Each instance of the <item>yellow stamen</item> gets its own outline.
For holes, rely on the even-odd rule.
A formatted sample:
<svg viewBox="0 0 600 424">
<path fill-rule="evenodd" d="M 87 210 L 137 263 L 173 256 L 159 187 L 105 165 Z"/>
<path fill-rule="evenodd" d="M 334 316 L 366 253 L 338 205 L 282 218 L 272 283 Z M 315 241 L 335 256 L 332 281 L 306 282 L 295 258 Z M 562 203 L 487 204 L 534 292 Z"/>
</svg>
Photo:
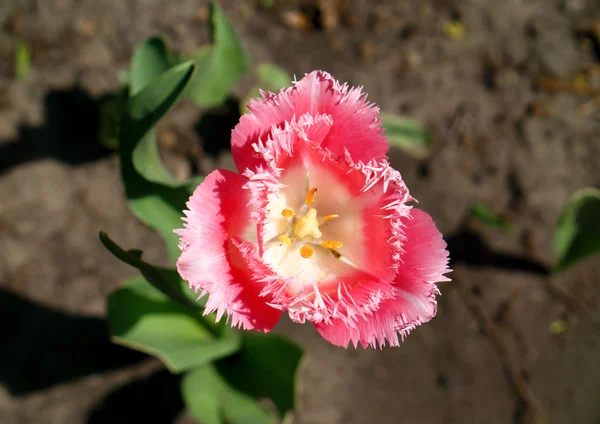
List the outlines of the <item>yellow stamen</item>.
<svg viewBox="0 0 600 424">
<path fill-rule="evenodd" d="M 317 212 L 314 208 L 310 208 L 304 217 L 298 219 L 294 225 L 293 230 L 294 236 L 301 239 L 307 236 L 311 236 L 315 239 L 318 239 L 322 237 L 322 233 L 319 229 L 319 223 L 317 217 Z"/>
<path fill-rule="evenodd" d="M 330 249 L 335 250 L 342 247 L 344 245 L 339 241 L 331 240 L 333 241 L 325 241 L 321 242 L 321 245 L 322 247 Z"/>
<path fill-rule="evenodd" d="M 278 237 L 281 242 L 287 245 L 289 245 L 291 244 L 291 240 L 290 237 L 284 234 L 283 234 Z"/>
<path fill-rule="evenodd" d="M 306 195 L 305 200 L 305 204 L 310 206 L 314 201 L 315 200 L 315 196 L 317 192 L 317 188 L 311 188 Z"/>
<path fill-rule="evenodd" d="M 314 251 L 311 247 L 307 246 L 302 246 L 300 250 L 300 253 L 301 257 L 306 259 L 310 258 L 314 255 Z"/>
<path fill-rule="evenodd" d="M 294 214 L 294 213 L 293 209 L 289 208 L 286 208 L 282 210 L 281 214 L 286 218 L 291 218 Z"/>
<path fill-rule="evenodd" d="M 326 222 L 333 219 L 339 218 L 339 215 L 337 214 L 329 214 L 331 215 L 327 215 L 321 218 L 321 222 Z"/>
</svg>

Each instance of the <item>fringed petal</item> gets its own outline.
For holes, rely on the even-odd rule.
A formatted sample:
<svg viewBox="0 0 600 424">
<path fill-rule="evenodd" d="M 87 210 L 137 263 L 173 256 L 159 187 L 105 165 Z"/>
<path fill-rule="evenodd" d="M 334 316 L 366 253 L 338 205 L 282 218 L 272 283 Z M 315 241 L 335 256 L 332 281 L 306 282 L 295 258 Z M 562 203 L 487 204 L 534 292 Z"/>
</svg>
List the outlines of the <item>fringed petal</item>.
<svg viewBox="0 0 600 424">
<path fill-rule="evenodd" d="M 265 299 L 258 296 L 263 286 L 253 278 L 253 273 L 244 257 L 247 253 L 247 246 L 243 246 L 245 252 L 240 251 L 241 245 L 236 240 L 241 237 L 252 237 L 252 232 L 256 233 L 255 227 L 250 218 L 251 211 L 248 205 L 248 192 L 242 188 L 248 179 L 230 171 L 218 170 L 207 176 L 188 201 L 184 228 L 175 232 L 181 236 L 180 243 L 182 253 L 176 265 L 180 274 L 200 296 L 209 294 L 204 314 L 216 312 L 218 321 L 226 313 L 229 317 L 231 326 L 264 331 L 269 331 L 277 322 L 281 312 L 268 306 Z"/>
<path fill-rule="evenodd" d="M 294 322 L 301 323 L 308 321 L 314 323 L 331 323 L 339 321 L 348 326 L 355 326 L 367 319 L 375 311 L 379 309 L 381 303 L 393 296 L 394 289 L 392 284 L 362 271 L 350 268 L 344 275 L 337 278 L 321 282 L 313 281 L 311 285 L 299 284 L 293 277 L 287 278 L 282 278 L 271 271 L 263 276 L 265 287 L 261 294 L 272 298 L 270 305 L 282 310 L 287 310 L 290 317 Z"/>
<path fill-rule="evenodd" d="M 382 135 L 381 121 L 378 117 L 379 113 L 378 107 L 368 102 L 365 95 L 362 91 L 362 87 L 350 87 L 346 84 L 339 84 L 330 74 L 320 71 L 316 71 L 307 75 L 296 84 L 298 94 L 296 102 L 296 116 L 307 112 L 312 115 L 321 114 L 331 115 L 334 124 L 327 136 L 321 143 L 322 147 L 328 150 L 338 157 L 343 157 L 347 151 L 354 162 L 366 162 L 383 159 L 389 148 L 386 137 Z"/>
<path fill-rule="evenodd" d="M 341 85 L 328 73 L 315 70 L 289 88 L 281 90 L 278 94 L 263 93 L 263 99 L 251 100 L 248 106 L 250 113 L 241 117 L 240 122 L 233 131 L 231 141 L 233 158 L 240 173 L 247 169 L 253 169 L 264 164 L 254 150 L 253 144 L 266 140 L 272 135 L 273 128 L 282 128 L 285 122 L 289 122 L 304 115 L 327 115 L 332 122 L 331 129 L 317 142 L 336 156 L 341 157 L 348 153 L 355 162 L 361 161 L 366 162 L 383 159 L 389 147 L 380 125 L 379 110 L 375 105 L 368 103 L 360 88 L 350 88 L 345 84 Z"/>
<path fill-rule="evenodd" d="M 317 331 L 327 340 L 333 344 L 345 347 L 351 342 L 356 347 L 360 344 L 363 348 L 389 345 L 398 346 L 400 342 L 412 329 L 434 317 L 437 309 L 435 297 L 438 292 L 435 282 L 450 281 L 444 274 L 450 271 L 447 266 L 448 256 L 445 243 L 429 215 L 417 209 L 412 209 L 410 216 L 402 220 L 405 236 L 405 251 L 394 282 L 394 297 L 382 302 L 378 310 L 365 320 L 360 322 L 355 327 L 337 319 L 330 325 L 323 323 L 315 324 Z"/>
</svg>

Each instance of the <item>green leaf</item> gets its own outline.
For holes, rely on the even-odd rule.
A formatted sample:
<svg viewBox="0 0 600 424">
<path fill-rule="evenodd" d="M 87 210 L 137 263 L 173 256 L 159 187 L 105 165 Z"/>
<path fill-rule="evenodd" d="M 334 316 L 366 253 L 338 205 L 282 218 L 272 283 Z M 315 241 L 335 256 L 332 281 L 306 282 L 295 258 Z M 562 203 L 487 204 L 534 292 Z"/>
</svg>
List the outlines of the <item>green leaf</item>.
<svg viewBox="0 0 600 424">
<path fill-rule="evenodd" d="M 195 418 L 204 424 L 275 424 L 274 417 L 255 400 L 231 387 L 217 371 L 213 365 L 209 364 L 190 372 L 183 377 L 181 385 L 182 395 L 187 408 Z"/>
<path fill-rule="evenodd" d="M 218 362 L 216 366 L 231 386 L 257 399 L 266 398 L 273 401 L 282 417 L 289 411 L 293 410 L 295 406 L 296 372 L 303 354 L 302 349 L 292 342 L 278 335 L 255 333 L 244 333 L 242 347 L 236 355 Z"/>
<path fill-rule="evenodd" d="M 181 218 L 183 209 L 191 193 L 191 185 L 187 183 L 174 187 L 147 179 L 149 172 L 142 173 L 134 165 L 133 160 L 134 152 L 140 143 L 149 142 L 144 138 L 151 132 L 154 125 L 170 108 L 182 93 L 193 76 L 194 64 L 189 61 L 172 68 L 157 78 L 129 100 L 121 126 L 119 149 L 122 177 L 131 209 L 138 218 L 161 234 L 166 243 L 169 255 L 174 262 L 179 255 L 178 238 L 172 231 L 182 226 Z M 145 146 L 140 151 L 148 151 Z"/>
<path fill-rule="evenodd" d="M 211 22 L 213 30 L 213 48 L 204 47 L 191 57 L 199 66 L 199 71 L 187 93 L 196 104 L 201 107 L 211 107 L 222 104 L 226 99 L 230 91 L 250 68 L 250 60 L 226 15 L 215 0 L 211 4 Z"/>
<path fill-rule="evenodd" d="M 127 109 L 127 113 L 130 135 L 134 135 L 135 142 L 139 141 L 143 135 L 149 131 L 159 120 L 174 104 L 192 78 L 195 70 L 195 66 L 192 61 L 187 61 L 171 68 L 152 81 L 152 83 L 145 85 L 143 89 L 130 98 Z"/>
<path fill-rule="evenodd" d="M 168 70 L 176 61 L 175 56 L 169 48 L 164 39 L 157 37 L 151 37 L 140 44 L 136 49 L 133 56 L 129 77 L 130 97 L 134 96 Z M 135 168 L 146 180 L 173 187 L 181 185 L 180 181 L 173 177 L 163 164 L 158 149 L 156 137 L 152 130 L 143 136 L 134 149 L 133 154 L 133 163 Z"/>
<path fill-rule="evenodd" d="M 273 64 L 267 63 L 263 63 L 256 67 L 255 71 L 257 79 L 257 83 L 247 94 L 244 99 L 240 104 L 240 110 L 242 114 L 250 112 L 247 105 L 251 99 L 260 97 L 260 90 L 270 91 L 276 93 L 281 89 L 290 85 L 292 79 L 289 75 L 286 70 Z"/>
<path fill-rule="evenodd" d="M 140 276 L 128 279 L 124 287 L 112 293 L 108 299 L 108 323 L 110 334 L 116 343 L 156 356 L 162 360 L 171 372 L 177 373 L 210 363 L 215 360 L 230 355 L 239 349 L 240 335 L 231 328 L 210 326 L 208 321 L 215 317 L 203 317 L 201 311 L 187 308 L 174 303 Z"/>
<path fill-rule="evenodd" d="M 473 207 L 471 211 L 472 216 L 482 222 L 488 226 L 499 229 L 505 232 L 509 232 L 512 231 L 512 225 L 508 221 L 497 216 L 488 208 L 481 202 L 477 202 Z"/>
<path fill-rule="evenodd" d="M 158 148 L 156 136 L 153 131 L 145 134 L 144 136 L 136 146 L 133 152 L 132 162 L 135 168 L 146 180 L 171 187 L 181 186 L 183 183 L 175 178 L 167 169 L 162 161 Z"/>
<path fill-rule="evenodd" d="M 119 144 L 119 134 L 121 118 L 124 112 L 127 99 L 127 94 L 125 89 L 121 93 L 107 96 L 101 103 L 100 108 L 100 126 L 98 138 L 101 144 L 110 149 L 117 149 Z"/>
<path fill-rule="evenodd" d="M 391 146 L 398 148 L 418 159 L 425 159 L 431 154 L 432 144 L 431 136 L 418 122 L 390 113 L 382 113 L 381 116 L 386 135 Z"/>
<path fill-rule="evenodd" d="M 133 55 L 131 67 L 129 74 L 129 96 L 132 97 L 139 93 L 142 89 L 168 70 L 174 64 L 174 55 L 171 51 L 163 38 L 157 37 L 151 37 L 139 44 L 136 48 Z"/>
<path fill-rule="evenodd" d="M 255 67 L 259 82 L 264 85 L 264 89 L 274 92 L 278 92 L 282 88 L 289 86 L 292 80 L 291 76 L 287 72 L 286 70 L 276 65 L 268 63 L 264 63 Z"/>
<path fill-rule="evenodd" d="M 26 78 L 31 68 L 31 52 L 28 43 L 22 40 L 16 42 L 14 52 L 15 63 L 15 67 L 14 71 L 16 80 L 21 80 Z"/>
<path fill-rule="evenodd" d="M 554 237 L 554 244 L 556 260 L 553 271 L 557 272 L 565 270 L 587 257 L 600 253 L 600 227 L 597 223 L 600 219 L 600 189 L 594 188 L 586 188 L 576 191 L 567 202 L 560 215 Z"/>
<path fill-rule="evenodd" d="M 139 250 L 132 250 L 126 251 L 119 247 L 105 232 L 100 232 L 99 236 L 101 241 L 108 250 L 119 259 L 131 266 L 137 268 L 151 285 L 171 299 L 184 306 L 195 308 L 203 307 L 205 302 L 197 301 L 198 296 L 194 291 L 189 288 L 187 283 L 181 279 L 178 273 L 174 270 L 162 268 L 157 268 L 141 260 L 142 252 Z"/>
</svg>

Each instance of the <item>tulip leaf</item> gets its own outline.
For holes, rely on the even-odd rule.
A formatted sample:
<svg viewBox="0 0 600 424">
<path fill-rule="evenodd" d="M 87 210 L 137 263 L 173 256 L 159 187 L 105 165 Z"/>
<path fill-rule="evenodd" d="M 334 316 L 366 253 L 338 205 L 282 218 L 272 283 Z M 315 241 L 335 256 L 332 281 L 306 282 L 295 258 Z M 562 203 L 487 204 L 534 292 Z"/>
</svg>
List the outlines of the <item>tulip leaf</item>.
<svg viewBox="0 0 600 424">
<path fill-rule="evenodd" d="M 135 50 L 133 55 L 129 77 L 129 95 L 132 97 L 139 93 L 141 90 L 168 70 L 171 66 L 175 64 L 174 55 L 163 38 L 154 36 L 147 39 L 138 45 Z"/>
<path fill-rule="evenodd" d="M 175 55 L 171 51 L 164 39 L 157 37 L 151 37 L 136 47 L 133 57 L 129 74 L 129 95 L 133 97 L 163 74 L 176 62 Z M 163 164 L 158 149 L 155 131 L 148 131 L 136 145 L 133 152 L 133 164 L 138 173 L 149 181 L 173 187 L 181 185 L 180 181 L 173 177 Z"/>
<path fill-rule="evenodd" d="M 14 72 L 16 80 L 22 80 L 26 78 L 31 68 L 31 51 L 27 42 L 22 40 L 16 42 L 14 50 L 14 61 L 15 65 Z"/>
<path fill-rule="evenodd" d="M 234 30 L 231 23 L 217 2 L 213 1 L 211 5 L 210 14 L 213 33 L 213 44 L 210 48 L 204 47 L 191 57 L 198 64 L 199 70 L 187 93 L 194 102 L 201 107 L 211 107 L 222 104 L 226 99 L 230 91 L 250 68 L 250 60 Z"/>
<path fill-rule="evenodd" d="M 211 324 L 214 317 L 202 317 L 202 311 L 181 306 L 173 302 L 166 296 L 147 282 L 142 276 L 127 279 L 125 286 L 112 293 L 108 299 L 108 322 L 109 330 L 114 342 L 155 356 L 162 360 L 171 371 L 177 373 L 207 364 L 215 360 L 235 353 L 240 347 L 240 334 L 228 327 Z"/>
<path fill-rule="evenodd" d="M 584 188 L 574 193 L 567 202 L 560 215 L 554 237 L 554 244 L 556 260 L 553 271 L 557 272 L 564 271 L 585 258 L 600 253 L 600 227 L 598 223 L 600 216 L 600 189 L 594 188 Z"/>
<path fill-rule="evenodd" d="M 292 79 L 289 75 L 286 70 L 273 64 L 268 63 L 264 63 L 257 66 L 255 70 L 257 81 L 256 85 L 247 93 L 244 100 L 240 104 L 241 114 L 250 112 L 247 106 L 251 98 L 252 99 L 259 98 L 261 90 L 277 93 L 283 88 L 289 86 Z"/>
<path fill-rule="evenodd" d="M 189 288 L 188 283 L 181 279 L 179 275 L 175 270 L 162 268 L 157 268 L 141 260 L 142 252 L 138 250 L 132 250 L 126 251 L 119 246 L 102 231 L 99 235 L 101 241 L 108 250 L 117 258 L 140 271 L 145 279 L 155 288 L 174 301 L 181 305 L 193 308 L 199 308 L 204 306 L 205 302 L 197 300 L 199 296 L 194 291 Z"/>
<path fill-rule="evenodd" d="M 285 417 L 286 413 L 294 409 L 295 405 L 295 379 L 299 364 L 303 354 L 302 349 L 292 342 L 282 337 L 276 335 L 256 333 L 245 333 L 243 339 L 242 346 L 236 355 L 217 362 L 218 369 L 231 386 L 257 399 L 271 399 L 276 406 L 281 416 Z"/>
<path fill-rule="evenodd" d="M 186 61 L 169 69 L 130 98 L 127 109 L 128 126 L 129 134 L 136 136 L 132 144 L 136 142 L 158 122 L 174 104 L 182 93 L 194 74 L 195 66 L 192 61 Z"/>
<path fill-rule="evenodd" d="M 390 146 L 399 148 L 417 159 L 425 159 L 431 154 L 432 144 L 431 134 L 426 130 L 416 121 L 390 113 L 382 113 L 381 117 Z"/>
<path fill-rule="evenodd" d="M 265 84 L 263 89 L 274 92 L 278 92 L 282 88 L 289 86 L 292 79 L 285 69 L 270 63 L 264 63 L 256 66 L 256 73 L 258 77 L 259 83 Z"/>
<path fill-rule="evenodd" d="M 181 390 L 184 401 L 188 409 L 195 418 L 204 424 L 275 424 L 275 418 L 253 398 L 231 387 L 223 378 L 211 363 L 185 374 L 181 383 Z"/>
<path fill-rule="evenodd" d="M 183 183 L 175 178 L 167 169 L 162 161 L 158 148 L 156 136 L 153 131 L 145 134 L 144 136 L 136 146 L 133 152 L 132 162 L 135 168 L 146 180 L 171 187 L 181 186 Z"/>
<path fill-rule="evenodd" d="M 505 232 L 509 232 L 512 231 L 512 225 L 506 220 L 501 218 L 496 215 L 486 206 L 480 202 L 476 202 L 471 211 L 472 216 L 487 225 L 487 226 L 499 229 Z"/>
<path fill-rule="evenodd" d="M 99 132 L 98 139 L 102 145 L 110 149 L 117 149 L 119 144 L 119 130 L 121 118 L 124 112 L 127 96 L 126 90 L 121 90 L 121 93 L 110 95 L 103 99 L 100 105 Z"/>
<path fill-rule="evenodd" d="M 139 219 L 159 232 L 165 241 L 169 255 L 174 262 L 179 255 L 178 237 L 172 230 L 181 227 L 182 212 L 191 193 L 191 184 L 184 184 L 174 187 L 148 179 L 148 173 L 142 173 L 134 165 L 133 154 L 140 142 L 148 142 L 147 134 L 151 134 L 152 128 L 156 123 L 172 106 L 184 90 L 194 73 L 194 64 L 189 61 L 178 65 L 174 66 L 147 85 L 128 101 L 125 115 L 122 121 L 119 142 L 119 149 L 122 177 L 131 209 Z"/>
</svg>

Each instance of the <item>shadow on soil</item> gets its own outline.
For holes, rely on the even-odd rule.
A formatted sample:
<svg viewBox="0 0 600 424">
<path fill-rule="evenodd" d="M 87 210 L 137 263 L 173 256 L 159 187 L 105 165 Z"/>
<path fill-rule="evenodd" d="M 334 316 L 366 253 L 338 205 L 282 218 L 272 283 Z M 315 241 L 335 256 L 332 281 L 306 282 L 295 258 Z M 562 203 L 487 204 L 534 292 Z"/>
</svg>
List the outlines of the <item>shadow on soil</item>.
<svg viewBox="0 0 600 424">
<path fill-rule="evenodd" d="M 161 370 L 147 377 L 129 383 L 110 393 L 90 411 L 87 420 L 88 424 L 94 424 L 109 423 L 116 424 L 120 423 L 127 424 L 134 422 L 165 423 L 173 422 L 183 409 L 184 405 L 180 395 L 180 377 L 171 374 L 166 370 Z"/>
<path fill-rule="evenodd" d="M 211 109 L 205 112 L 194 127 L 195 130 L 202 140 L 204 150 L 209 156 L 217 157 L 223 151 L 231 150 L 230 141 L 231 143 L 231 132 L 240 120 L 240 105 L 237 99 L 230 97 L 226 101 L 222 106 Z"/>
<path fill-rule="evenodd" d="M 69 315 L 40 306 L 8 292 L 0 290 L 0 322 L 14 323 L 3 327 L 0 333 L 0 381 L 13 395 L 18 396 L 49 387 L 73 379 L 124 367 L 143 360 L 146 356 L 111 343 L 107 336 L 106 322 L 101 319 Z M 172 422 L 184 408 L 179 392 L 180 378 L 164 370 L 129 383 L 110 393 L 89 412 L 88 423 L 127 423 L 133 421 Z M 521 257 L 493 252 L 479 235 L 468 230 L 464 230 L 447 238 L 452 263 L 462 263 L 474 267 L 487 267 L 545 275 L 549 271 L 541 264 Z"/>
<path fill-rule="evenodd" d="M 0 174 L 17 165 L 31 161 L 47 158 L 52 158 L 73 165 L 81 164 L 102 158 L 110 154 L 111 150 L 101 145 L 98 140 L 100 129 L 100 105 L 104 99 L 95 100 L 79 87 L 75 87 L 69 90 L 48 92 L 44 100 L 44 108 L 45 114 L 43 126 L 37 127 L 21 127 L 18 139 L 13 142 L 0 145 Z"/>
<path fill-rule="evenodd" d="M 450 255 L 451 264 L 462 263 L 473 268 L 491 268 L 508 271 L 515 271 L 541 275 L 549 275 L 549 269 L 541 263 L 519 256 L 494 252 L 486 243 L 481 236 L 463 226 L 463 229 L 457 233 L 446 238 Z"/>
<path fill-rule="evenodd" d="M 147 356 L 111 343 L 108 337 L 105 320 L 94 318 L 70 315 L 38 305 L 4 290 L 0 290 L 0 322 L 4 323 L 0 331 L 0 381 L 15 397 L 88 375 L 121 368 L 144 360 Z"/>
</svg>

